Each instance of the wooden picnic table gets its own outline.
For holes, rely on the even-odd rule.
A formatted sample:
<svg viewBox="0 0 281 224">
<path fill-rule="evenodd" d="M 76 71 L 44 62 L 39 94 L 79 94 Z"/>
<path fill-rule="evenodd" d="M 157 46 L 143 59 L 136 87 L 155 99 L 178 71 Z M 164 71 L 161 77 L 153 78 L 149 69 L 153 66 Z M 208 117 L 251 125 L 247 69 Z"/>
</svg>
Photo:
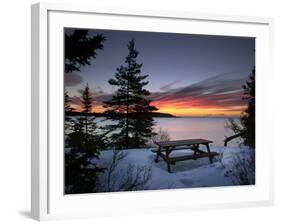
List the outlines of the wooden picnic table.
<svg viewBox="0 0 281 224">
<path fill-rule="evenodd" d="M 211 152 L 210 149 L 209 144 L 213 142 L 212 141 L 204 139 L 185 139 L 185 140 L 163 141 L 159 142 L 155 142 L 155 143 L 158 147 L 157 149 L 153 149 L 152 152 L 156 153 L 156 157 L 155 160 L 156 164 L 159 160 L 159 157 L 163 158 L 163 159 L 167 164 L 167 169 L 170 174 L 171 172 L 170 164 L 174 164 L 179 161 L 188 160 L 192 159 L 195 160 L 198 158 L 209 157 L 209 160 L 211 164 L 213 161 L 213 157 L 217 155 L 220 155 L 216 152 Z M 193 154 L 176 156 L 171 156 L 171 152 L 175 150 L 186 150 L 184 149 L 188 149 L 193 151 Z M 206 146 L 207 151 L 204 151 L 198 148 L 202 145 Z"/>
</svg>

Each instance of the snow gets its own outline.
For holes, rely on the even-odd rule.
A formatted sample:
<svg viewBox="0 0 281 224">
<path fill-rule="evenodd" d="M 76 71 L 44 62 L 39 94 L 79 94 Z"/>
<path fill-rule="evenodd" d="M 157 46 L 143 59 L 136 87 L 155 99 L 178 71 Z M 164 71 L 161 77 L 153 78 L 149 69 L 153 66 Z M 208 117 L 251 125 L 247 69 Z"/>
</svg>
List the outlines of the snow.
<svg viewBox="0 0 281 224">
<path fill-rule="evenodd" d="M 154 163 L 155 153 L 151 152 L 152 148 L 123 150 L 124 158 L 119 161 L 114 170 L 115 175 L 117 179 L 122 179 L 129 164 L 138 167 L 145 167 L 149 168 L 151 172 L 151 176 L 149 180 L 141 190 L 146 189 L 152 190 L 155 189 L 167 189 L 200 187 L 223 186 L 230 186 L 234 184 L 231 178 L 225 175 L 226 171 L 232 168 L 233 164 L 233 159 L 236 154 L 243 158 L 245 158 L 249 153 L 249 149 L 236 147 L 224 147 L 212 146 L 211 151 L 220 153 L 220 156 L 215 157 L 213 162 L 211 165 L 208 158 L 202 158 L 195 160 L 189 160 L 178 162 L 174 165 L 171 165 L 171 169 L 172 173 L 168 173 L 166 164 L 161 157 L 158 163 Z M 100 159 L 95 161 L 99 166 L 107 167 L 108 168 L 112 162 L 113 154 L 113 150 L 108 150 L 106 151 L 102 151 L 100 155 Z M 99 175 L 100 180 L 106 180 L 107 171 Z M 171 153 L 171 155 L 186 153 L 186 151 L 179 150 Z"/>
</svg>

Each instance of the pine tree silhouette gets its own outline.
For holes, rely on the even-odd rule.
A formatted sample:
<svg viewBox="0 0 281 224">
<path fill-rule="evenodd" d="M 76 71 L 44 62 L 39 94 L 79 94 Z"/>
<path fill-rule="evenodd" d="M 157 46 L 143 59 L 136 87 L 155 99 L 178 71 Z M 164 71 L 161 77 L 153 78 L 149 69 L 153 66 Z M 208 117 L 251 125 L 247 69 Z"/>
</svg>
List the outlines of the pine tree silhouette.
<svg viewBox="0 0 281 224">
<path fill-rule="evenodd" d="M 70 102 L 71 104 L 71 100 L 69 96 L 67 91 L 65 91 L 64 96 L 64 110 L 67 114 L 67 112 L 71 112 L 74 111 L 74 108 L 72 108 Z"/>
<path fill-rule="evenodd" d="M 64 125 L 65 131 L 69 129 L 71 125 L 72 120 L 71 116 L 67 116 L 69 115 L 67 114 L 71 112 L 74 111 L 74 108 L 72 108 L 70 102 L 71 104 L 71 100 L 69 96 L 67 91 L 65 91 L 64 96 L 64 112 L 65 120 Z"/>
<path fill-rule="evenodd" d="M 97 166 L 93 159 L 99 159 L 99 150 L 105 148 L 104 139 L 104 135 L 98 134 L 94 118 L 89 118 L 89 113 L 91 112 L 92 102 L 88 85 L 87 84 L 80 99 L 82 103 L 84 115 L 79 117 L 66 116 L 74 110 L 71 106 L 71 100 L 66 91 L 65 92 L 64 102 L 65 116 L 65 170 L 65 193 L 75 194 L 76 193 L 90 193 L 96 191 L 97 174 L 105 169 Z M 75 71 L 80 71 L 81 67 L 91 64 L 91 59 L 96 58 L 97 50 L 103 49 L 103 42 L 105 41 L 105 37 L 101 35 L 92 36 L 88 35 L 88 30 L 76 29 L 73 32 L 69 33 L 65 31 L 65 73 L 69 73 Z"/>
<path fill-rule="evenodd" d="M 241 122 L 243 125 L 244 131 L 244 135 L 242 136 L 244 140 L 244 144 L 254 149 L 255 147 L 255 68 L 253 68 L 251 75 L 250 73 L 249 79 L 243 87 L 244 91 L 244 95 L 243 100 L 247 100 L 248 104 L 247 108 L 242 114 L 241 118 Z"/>
<path fill-rule="evenodd" d="M 77 118 L 72 120 L 72 127 L 71 131 L 68 135 L 68 143 L 71 149 L 68 153 L 65 153 L 65 162 L 66 170 L 65 174 L 66 190 L 67 193 L 88 193 L 95 192 L 96 188 L 97 176 L 98 172 L 102 172 L 105 168 L 98 167 L 93 159 L 99 159 L 100 150 L 104 149 L 106 146 L 104 138 L 106 136 L 103 134 L 98 132 L 94 117 L 90 115 L 92 108 L 92 98 L 90 89 L 87 83 L 85 87 L 81 92 L 80 100 L 82 105 L 83 110 L 83 114 Z"/>
<path fill-rule="evenodd" d="M 141 70 L 142 64 L 137 63 L 136 59 L 139 54 L 135 47 L 135 42 L 133 38 L 128 45 L 128 50 L 129 52 L 125 60 L 125 65 L 118 67 L 114 78 L 113 78 L 108 81 L 110 85 L 118 87 L 117 92 L 113 95 L 111 100 L 104 102 L 104 108 L 106 108 L 105 114 L 107 115 L 108 119 L 112 120 L 114 124 L 105 127 L 116 132 L 112 135 L 113 144 L 120 148 L 140 147 L 144 146 L 147 141 L 153 134 L 152 129 L 153 123 L 153 119 L 150 112 L 157 110 L 157 108 L 150 105 L 151 101 L 146 98 L 150 95 L 150 92 L 144 88 L 149 82 L 144 80 L 149 76 L 147 75 L 142 75 Z"/>
<path fill-rule="evenodd" d="M 75 29 L 72 33 L 68 34 L 69 33 L 65 32 L 65 72 L 68 73 L 66 72 L 80 71 L 81 66 L 90 65 L 90 59 L 92 58 L 96 58 L 98 48 L 99 49 L 103 49 L 103 43 L 106 39 L 103 35 L 99 34 L 93 37 L 89 36 L 88 34 L 88 30 L 82 29 Z"/>
<path fill-rule="evenodd" d="M 247 101 L 248 105 L 246 109 L 242 113 L 238 121 L 230 118 L 227 122 L 226 127 L 230 128 L 235 134 L 232 136 L 228 137 L 224 140 L 225 142 L 224 146 L 227 146 L 227 142 L 228 142 L 236 138 L 242 138 L 243 142 L 244 145 L 248 146 L 253 149 L 255 149 L 255 68 L 253 68 L 248 80 L 245 85 L 242 86 L 244 90 L 244 93 L 242 99 L 243 100 Z"/>
<path fill-rule="evenodd" d="M 90 112 L 91 114 L 92 104 L 92 97 L 89 88 L 88 83 L 87 83 L 84 90 L 82 92 L 82 101 L 81 99 L 83 110 L 84 116 L 85 133 L 87 136 L 88 134 L 88 130 L 89 120 L 88 116 Z M 94 122 L 93 119 L 92 122 Z"/>
</svg>

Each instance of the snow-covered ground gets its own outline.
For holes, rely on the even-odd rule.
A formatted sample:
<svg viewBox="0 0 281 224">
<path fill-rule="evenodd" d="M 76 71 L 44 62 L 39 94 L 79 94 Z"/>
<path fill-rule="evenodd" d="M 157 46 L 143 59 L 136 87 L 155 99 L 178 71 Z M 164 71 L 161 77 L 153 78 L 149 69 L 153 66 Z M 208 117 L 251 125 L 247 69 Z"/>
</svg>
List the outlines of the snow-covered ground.
<svg viewBox="0 0 281 224">
<path fill-rule="evenodd" d="M 171 169 L 172 173 L 168 173 L 166 164 L 161 157 L 158 163 L 154 163 L 155 155 L 156 154 L 151 152 L 151 148 L 123 150 L 122 152 L 121 159 L 112 166 L 113 156 L 114 152 L 111 150 L 101 152 L 100 157 L 96 162 L 99 166 L 106 167 L 107 171 L 99 175 L 99 179 L 104 186 L 101 187 L 101 191 L 119 191 L 122 180 L 124 181 L 124 177 L 130 172 L 135 172 L 139 168 L 146 168 L 146 171 L 149 172 L 149 180 L 142 186 L 138 188 L 140 190 L 147 189 L 151 190 L 156 189 L 167 189 L 184 188 L 199 187 L 222 186 L 227 186 L 234 185 L 233 179 L 226 175 L 227 171 L 232 169 L 235 161 L 233 160 L 238 156 L 241 158 L 246 158 L 249 154 L 249 149 L 236 147 L 211 147 L 211 151 L 220 153 L 220 156 L 215 157 L 214 161 L 211 165 L 208 158 L 202 158 L 195 160 L 189 160 L 178 162 L 174 165 L 171 165 Z M 110 175 L 111 183 L 108 185 L 108 172 L 113 166 L 112 172 Z M 187 151 L 184 152 L 179 150 L 171 153 L 171 155 L 186 153 Z M 111 185 L 110 190 L 102 190 L 107 186 Z M 128 170 L 128 166 L 130 166 L 131 170 Z"/>
</svg>

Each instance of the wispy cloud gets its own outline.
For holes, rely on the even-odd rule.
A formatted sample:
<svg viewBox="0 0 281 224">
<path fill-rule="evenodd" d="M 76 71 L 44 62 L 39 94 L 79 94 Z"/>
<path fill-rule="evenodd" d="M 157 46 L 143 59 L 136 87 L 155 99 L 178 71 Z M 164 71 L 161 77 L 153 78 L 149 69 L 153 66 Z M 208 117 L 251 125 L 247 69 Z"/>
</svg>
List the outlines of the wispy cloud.
<svg viewBox="0 0 281 224">
<path fill-rule="evenodd" d="M 237 107 L 241 111 L 241 107 L 245 106 L 245 102 L 241 100 L 243 92 L 242 85 L 246 82 L 247 78 L 247 74 L 240 72 L 230 72 L 221 74 L 220 74 L 191 85 L 179 88 L 175 88 L 164 92 L 156 92 L 152 93 L 151 98 L 154 105 L 160 108 L 173 108 L 174 110 L 179 109 L 188 109 L 192 108 L 203 109 L 212 108 L 217 109 L 222 108 L 230 110 L 233 109 L 233 112 Z"/>
<path fill-rule="evenodd" d="M 171 89 L 172 87 L 173 86 L 181 81 L 182 80 L 176 80 L 167 84 L 165 84 L 161 86 L 160 87 L 161 92 L 162 91 L 166 91 Z"/>
<path fill-rule="evenodd" d="M 161 87 L 167 91 L 151 92 L 150 99 L 152 100 L 152 104 L 159 108 L 161 112 L 166 112 L 182 114 L 187 113 L 211 113 L 219 115 L 238 114 L 244 109 L 246 102 L 242 100 L 243 90 L 242 85 L 247 81 L 247 72 L 231 72 L 220 74 L 191 85 L 178 88 L 169 89 L 169 88 L 177 82 L 177 80 Z M 102 111 L 103 102 L 111 99 L 112 94 L 104 92 L 100 87 L 92 90 L 93 102 L 93 109 L 97 108 Z M 71 103 L 81 106 L 81 103 L 78 96 L 74 96 Z"/>
</svg>

